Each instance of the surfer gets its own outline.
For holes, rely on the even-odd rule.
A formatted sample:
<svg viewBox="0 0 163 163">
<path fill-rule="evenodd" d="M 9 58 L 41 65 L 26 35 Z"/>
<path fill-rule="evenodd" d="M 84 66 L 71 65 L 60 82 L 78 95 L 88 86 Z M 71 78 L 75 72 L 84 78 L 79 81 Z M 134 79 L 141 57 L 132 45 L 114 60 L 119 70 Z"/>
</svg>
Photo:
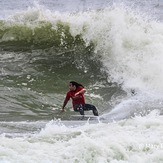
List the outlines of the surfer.
<svg viewBox="0 0 163 163">
<path fill-rule="evenodd" d="M 79 112 L 80 112 L 81 115 L 84 115 L 84 111 L 87 111 L 92 110 L 93 114 L 96 116 L 98 116 L 98 112 L 95 106 L 90 104 L 86 104 L 85 101 L 84 94 L 86 91 L 86 90 L 83 85 L 80 84 L 74 81 L 72 81 L 69 83 L 69 87 L 70 91 L 67 92 L 66 97 L 63 104 L 62 109 L 61 111 L 63 112 L 66 110 L 64 109 L 66 105 L 70 99 L 70 98 L 72 99 L 72 103 L 74 111 Z"/>
</svg>

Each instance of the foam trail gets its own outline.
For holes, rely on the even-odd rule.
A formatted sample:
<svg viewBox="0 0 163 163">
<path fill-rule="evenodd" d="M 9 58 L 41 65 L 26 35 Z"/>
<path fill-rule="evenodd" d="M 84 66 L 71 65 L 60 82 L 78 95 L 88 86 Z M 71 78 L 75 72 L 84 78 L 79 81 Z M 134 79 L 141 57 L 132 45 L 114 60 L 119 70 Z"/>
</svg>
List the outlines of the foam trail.
<svg viewBox="0 0 163 163">
<path fill-rule="evenodd" d="M 157 110 L 158 114 L 161 115 L 163 114 L 163 110 L 162 95 L 160 96 L 156 96 L 154 92 L 154 94 L 146 93 L 146 95 L 143 91 L 141 94 L 132 96 L 122 100 L 123 101 L 116 105 L 115 105 L 109 113 L 104 113 L 106 114 L 101 115 L 99 119 L 102 121 L 110 122 L 115 121 L 117 121 L 125 119 L 132 118 L 136 116 L 144 116 L 148 115 L 151 111 L 156 110 Z"/>
<path fill-rule="evenodd" d="M 129 100 L 124 101 L 119 104 L 112 109 L 109 113 L 103 114 L 104 115 L 100 116 L 100 120 L 112 121 L 116 121 L 128 118 L 134 117 L 136 112 L 138 111 L 137 108 L 135 108 L 136 105 L 139 109 L 140 107 L 139 112 L 141 108 L 141 102 L 139 102 L 136 100 L 129 99 Z"/>
</svg>

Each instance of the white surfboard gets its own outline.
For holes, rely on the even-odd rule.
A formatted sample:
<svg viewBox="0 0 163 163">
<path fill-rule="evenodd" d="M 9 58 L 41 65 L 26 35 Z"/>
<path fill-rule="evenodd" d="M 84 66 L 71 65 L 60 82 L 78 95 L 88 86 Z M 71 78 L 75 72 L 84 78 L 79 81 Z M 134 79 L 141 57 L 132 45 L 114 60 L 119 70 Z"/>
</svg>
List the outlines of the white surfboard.
<svg viewBox="0 0 163 163">
<path fill-rule="evenodd" d="M 79 120 L 98 120 L 98 116 L 90 115 L 71 115 L 72 119 Z"/>
</svg>

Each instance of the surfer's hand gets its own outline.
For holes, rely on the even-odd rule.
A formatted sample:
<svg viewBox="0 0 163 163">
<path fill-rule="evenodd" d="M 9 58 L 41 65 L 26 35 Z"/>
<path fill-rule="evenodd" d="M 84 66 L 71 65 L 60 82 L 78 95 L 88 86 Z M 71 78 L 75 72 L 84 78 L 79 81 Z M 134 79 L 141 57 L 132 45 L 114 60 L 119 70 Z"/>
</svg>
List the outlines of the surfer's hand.
<svg viewBox="0 0 163 163">
<path fill-rule="evenodd" d="M 61 112 L 65 112 L 65 108 L 64 110 L 62 107 Z"/>
</svg>

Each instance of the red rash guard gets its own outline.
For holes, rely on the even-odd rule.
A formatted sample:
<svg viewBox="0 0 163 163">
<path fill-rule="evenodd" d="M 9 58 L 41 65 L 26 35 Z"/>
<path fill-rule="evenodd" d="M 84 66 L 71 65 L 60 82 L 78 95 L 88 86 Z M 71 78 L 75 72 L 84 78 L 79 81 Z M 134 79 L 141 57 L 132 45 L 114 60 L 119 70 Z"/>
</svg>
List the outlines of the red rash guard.
<svg viewBox="0 0 163 163">
<path fill-rule="evenodd" d="M 68 101 L 71 97 L 72 100 L 72 104 L 73 106 L 77 104 L 85 104 L 84 94 L 81 94 L 77 95 L 81 97 L 80 98 L 74 99 L 72 97 L 76 95 L 74 94 L 82 90 L 84 88 L 82 87 L 78 87 L 75 91 L 71 91 L 67 92 L 67 94 L 65 100 L 66 101 Z"/>
</svg>

